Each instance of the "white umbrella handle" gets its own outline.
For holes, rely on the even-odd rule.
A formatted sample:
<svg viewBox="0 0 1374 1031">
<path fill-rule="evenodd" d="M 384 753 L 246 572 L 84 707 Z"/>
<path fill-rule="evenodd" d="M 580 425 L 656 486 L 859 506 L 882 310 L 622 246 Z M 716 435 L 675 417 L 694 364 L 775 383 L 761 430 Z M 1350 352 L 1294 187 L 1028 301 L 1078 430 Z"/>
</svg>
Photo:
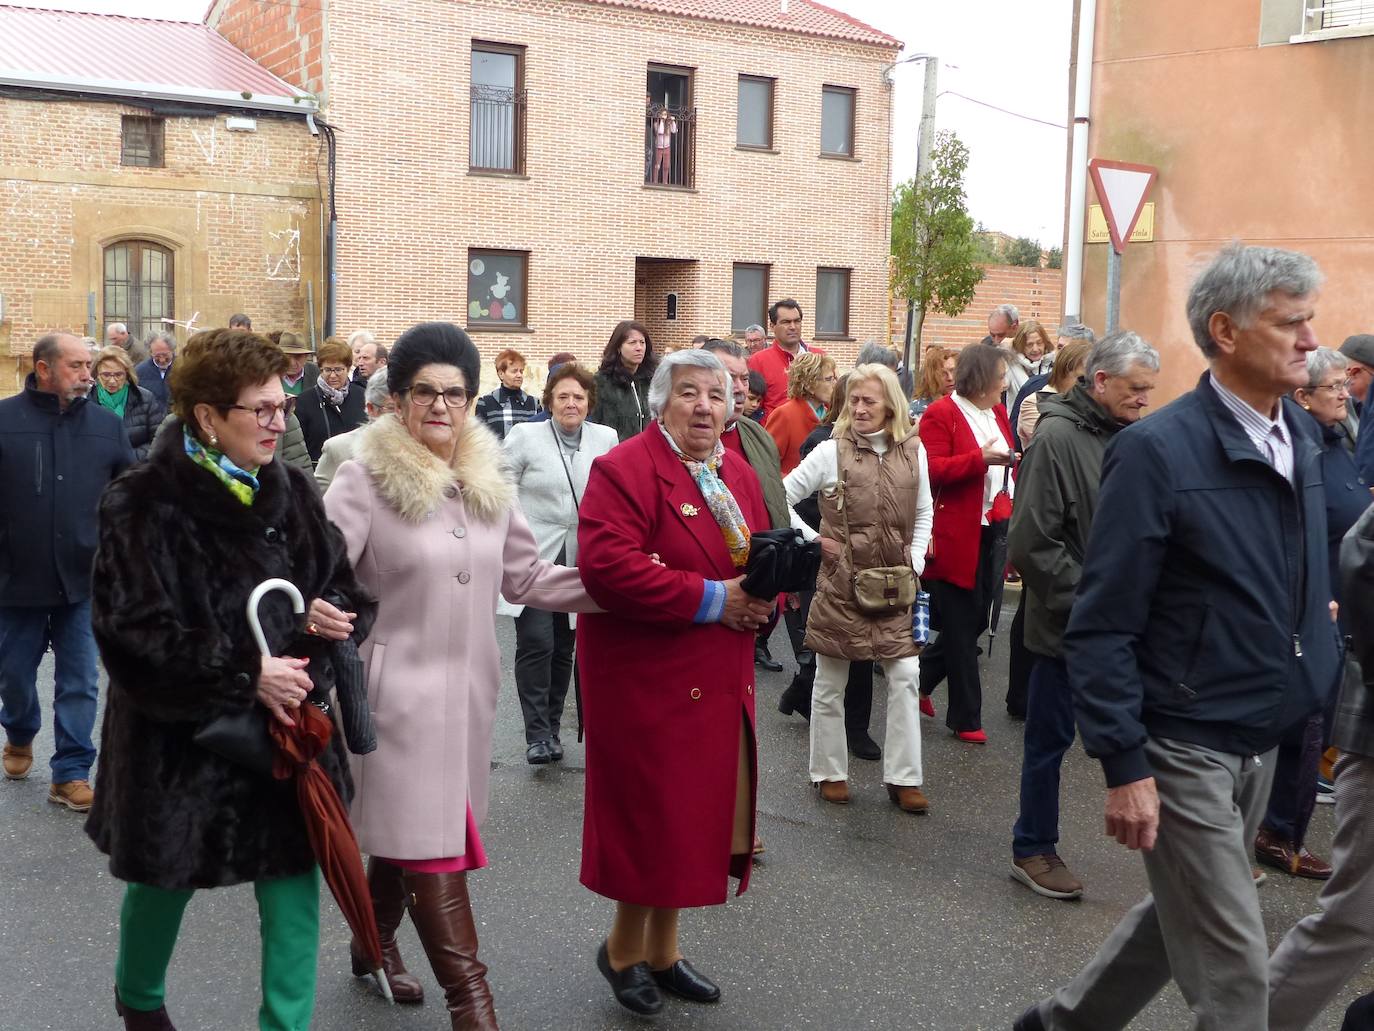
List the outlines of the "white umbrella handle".
<svg viewBox="0 0 1374 1031">
<path fill-rule="evenodd" d="M 252 592 L 247 604 L 247 615 L 251 630 L 263 656 L 270 656 L 271 652 L 262 629 L 258 609 L 262 598 L 273 591 L 282 590 L 292 599 L 294 613 L 299 615 L 305 612 L 304 598 L 298 588 L 288 580 L 280 578 L 272 578 L 262 582 Z"/>
</svg>

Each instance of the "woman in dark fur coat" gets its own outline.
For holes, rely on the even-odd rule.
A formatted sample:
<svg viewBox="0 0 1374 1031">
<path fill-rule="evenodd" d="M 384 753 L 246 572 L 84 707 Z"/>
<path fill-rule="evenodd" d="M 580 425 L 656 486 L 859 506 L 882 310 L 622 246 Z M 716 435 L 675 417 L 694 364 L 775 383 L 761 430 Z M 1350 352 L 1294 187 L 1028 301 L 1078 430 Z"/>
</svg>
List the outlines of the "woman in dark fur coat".
<svg viewBox="0 0 1374 1031">
<path fill-rule="evenodd" d="M 172 1029 L 164 1004 L 166 973 L 185 907 L 194 890 L 254 881 L 263 935 L 261 1030 L 282 1031 L 308 1028 L 313 1007 L 318 933 L 319 877 L 292 781 L 276 781 L 213 753 L 192 740 L 196 729 L 211 717 L 262 705 L 270 718 L 288 722 L 316 681 L 326 681 L 328 641 L 364 636 L 376 606 L 353 577 L 341 533 L 329 522 L 308 476 L 273 460 L 291 408 L 279 381 L 288 361 L 268 339 L 242 331 L 211 330 L 191 338 L 171 373 L 176 420 L 158 437 L 148 461 L 115 480 L 102 498 L 100 540 L 94 571 L 93 622 L 102 659 L 110 677 L 94 803 L 86 828 L 117 876 L 128 883 L 121 913 L 115 1004 L 128 1029 Z M 281 592 L 270 594 L 258 609 L 272 657 L 260 656 L 246 616 L 247 597 L 258 583 L 273 576 L 287 578 L 311 601 L 305 632 Z M 319 761 L 346 802 L 352 794 L 342 747 L 336 735 Z M 326 594 L 344 601 L 345 612 L 321 600 Z"/>
</svg>

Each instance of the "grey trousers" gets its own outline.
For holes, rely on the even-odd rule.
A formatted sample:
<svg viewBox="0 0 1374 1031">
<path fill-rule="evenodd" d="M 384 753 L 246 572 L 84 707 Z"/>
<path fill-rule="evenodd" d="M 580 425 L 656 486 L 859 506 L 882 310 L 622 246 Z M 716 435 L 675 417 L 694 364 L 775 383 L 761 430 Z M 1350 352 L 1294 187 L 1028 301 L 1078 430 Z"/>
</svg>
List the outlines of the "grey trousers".
<svg viewBox="0 0 1374 1031">
<path fill-rule="evenodd" d="M 1336 765 L 1336 827 L 1333 845 L 1333 875 L 1324 885 L 1318 900 L 1318 911 L 1295 924 L 1280 942 L 1269 961 L 1270 1029 L 1294 1031 L 1308 1027 L 1348 980 L 1358 972 L 1374 950 L 1374 759 L 1343 753 Z"/>
<path fill-rule="evenodd" d="M 1267 1024 L 1267 942 L 1252 874 L 1251 849 L 1270 792 L 1276 749 L 1260 757 L 1238 756 L 1171 739 L 1148 739 L 1146 746 L 1160 801 L 1160 824 L 1154 851 L 1142 853 L 1152 893 L 1127 913 L 1082 972 L 1038 1007 L 1042 1020 L 1049 1031 L 1105 1031 L 1124 1028 L 1173 977 L 1194 1015 L 1193 1027 L 1202 1031 L 1265 1031 Z"/>
</svg>

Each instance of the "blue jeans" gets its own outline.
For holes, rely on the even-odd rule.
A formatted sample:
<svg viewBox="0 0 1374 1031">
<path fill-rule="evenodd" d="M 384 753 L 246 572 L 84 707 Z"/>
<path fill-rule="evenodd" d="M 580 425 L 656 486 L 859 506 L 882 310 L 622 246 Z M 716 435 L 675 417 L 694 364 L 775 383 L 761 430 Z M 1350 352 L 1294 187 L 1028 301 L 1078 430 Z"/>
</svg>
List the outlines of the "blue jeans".
<svg viewBox="0 0 1374 1031">
<path fill-rule="evenodd" d="M 1024 735 L 1023 759 L 1020 787 L 1020 813 L 1013 833 L 1013 856 L 1018 859 L 1055 852 L 1058 839 L 1060 774 L 1063 757 L 1075 740 L 1075 724 L 1066 664 L 1061 660 L 1037 655 L 1030 677 Z"/>
<path fill-rule="evenodd" d="M 10 744 L 29 745 L 41 727 L 41 712 L 36 683 L 38 666 L 50 644 L 55 657 L 54 727 L 55 751 L 50 763 L 53 783 L 87 779 L 97 754 L 92 741 L 98 698 L 97 652 L 91 624 L 90 601 L 51 608 L 0 606 L 0 721 Z"/>
</svg>

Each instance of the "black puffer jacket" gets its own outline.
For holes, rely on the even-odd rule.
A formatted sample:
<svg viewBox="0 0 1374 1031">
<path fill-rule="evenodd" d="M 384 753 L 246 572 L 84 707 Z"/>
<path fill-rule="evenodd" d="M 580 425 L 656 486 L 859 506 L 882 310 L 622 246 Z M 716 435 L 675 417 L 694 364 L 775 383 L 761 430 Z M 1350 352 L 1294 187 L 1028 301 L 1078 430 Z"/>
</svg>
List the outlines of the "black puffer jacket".
<svg viewBox="0 0 1374 1031">
<path fill-rule="evenodd" d="M 145 388 L 132 386 L 125 408 L 123 419 L 136 459 L 142 461 L 146 459 L 159 426 L 165 414 L 165 410 L 154 395 Z"/>
<path fill-rule="evenodd" d="M 354 577 L 341 534 L 328 520 L 309 476 L 275 461 L 261 468 L 259 493 L 251 507 L 242 505 L 215 477 L 185 456 L 181 423 L 174 420 L 158 438 L 149 459 L 111 483 L 102 500 L 92 602 L 95 636 L 110 679 L 93 807 L 86 828 L 118 878 L 176 890 L 303 874 L 314 862 L 292 782 L 258 776 L 197 745 L 191 738 L 200 723 L 214 715 L 255 707 L 260 657 L 245 614 L 248 595 L 264 578 L 283 577 L 297 585 L 307 601 L 330 592 L 359 614 L 357 635 L 364 636 L 377 607 Z M 318 688 L 329 681 L 327 644 L 304 633 L 284 594 L 272 593 L 260 605 L 263 628 L 272 653 L 309 657 Z M 352 794 L 342 744 L 336 734 L 320 761 L 346 802 Z"/>
</svg>

